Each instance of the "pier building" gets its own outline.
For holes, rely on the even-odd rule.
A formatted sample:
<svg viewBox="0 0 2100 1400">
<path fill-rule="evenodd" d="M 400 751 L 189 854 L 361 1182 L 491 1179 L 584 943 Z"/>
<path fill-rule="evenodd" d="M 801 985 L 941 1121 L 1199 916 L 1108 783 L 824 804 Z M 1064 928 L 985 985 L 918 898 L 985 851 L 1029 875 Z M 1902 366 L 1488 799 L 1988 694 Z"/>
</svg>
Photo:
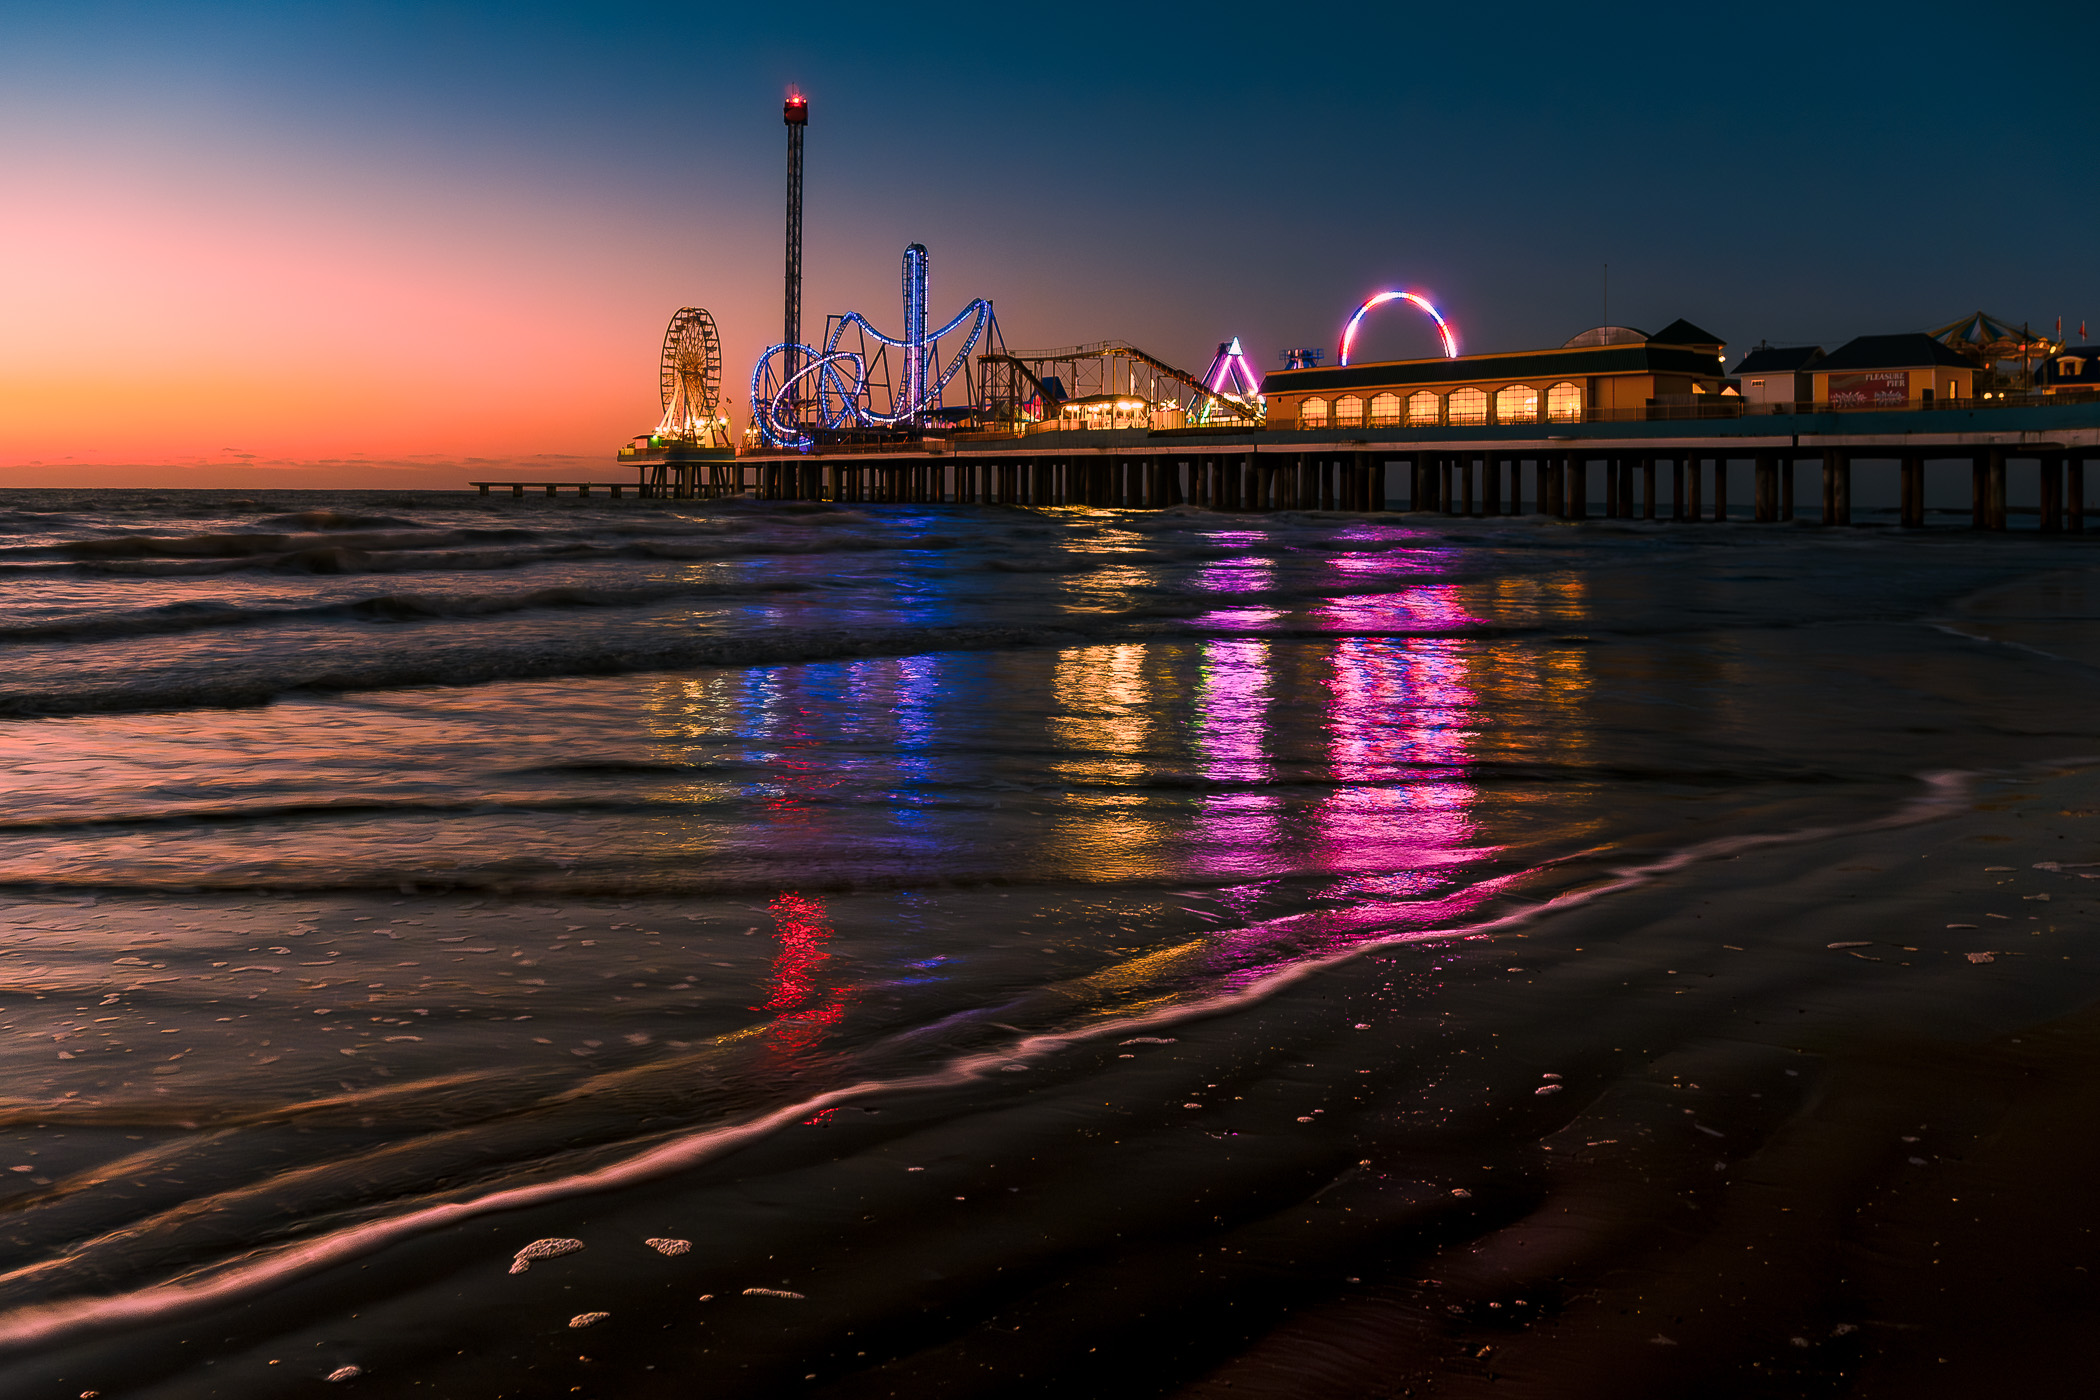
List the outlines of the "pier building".
<svg viewBox="0 0 2100 1400">
<path fill-rule="evenodd" d="M 1812 402 L 1841 409 L 1894 409 L 1976 397 L 1980 369 L 1976 362 L 1926 333 L 1859 336 L 1809 365 L 1805 372 L 1812 382 Z"/>
<path fill-rule="evenodd" d="M 1725 374 L 1724 341 L 1681 319 L 1650 337 L 1623 327 L 1600 327 L 1554 349 L 1289 369 L 1269 373 L 1263 385 L 1270 428 L 1315 430 L 1375 427 L 1469 427 L 1646 419 L 1655 408 L 1681 409 L 1687 417 L 1735 393 Z"/>
<path fill-rule="evenodd" d="M 1814 382 L 1809 368 L 1825 354 L 1820 346 L 1771 347 L 1762 345 L 1748 353 L 1733 371 L 1747 411 L 1790 411 L 1793 404 L 1814 402 Z M 1786 407 L 1764 409 L 1768 405 L 1782 405 Z"/>
<path fill-rule="evenodd" d="M 2035 387 L 2038 392 L 2047 396 L 2090 395 L 2100 391 L 2100 345 L 2065 345 L 2035 369 Z"/>
</svg>

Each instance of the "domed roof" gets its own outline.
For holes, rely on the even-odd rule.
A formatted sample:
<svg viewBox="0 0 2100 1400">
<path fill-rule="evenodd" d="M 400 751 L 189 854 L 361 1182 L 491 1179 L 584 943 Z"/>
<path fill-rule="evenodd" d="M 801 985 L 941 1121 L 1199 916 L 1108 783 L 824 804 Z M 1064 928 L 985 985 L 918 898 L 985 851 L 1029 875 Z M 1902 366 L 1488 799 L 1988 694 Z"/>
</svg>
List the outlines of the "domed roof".
<svg viewBox="0 0 2100 1400">
<path fill-rule="evenodd" d="M 1607 325 L 1589 329 L 1566 341 L 1563 348 L 1572 348 L 1645 343 L 1651 338 L 1644 332 L 1627 326 Z"/>
</svg>

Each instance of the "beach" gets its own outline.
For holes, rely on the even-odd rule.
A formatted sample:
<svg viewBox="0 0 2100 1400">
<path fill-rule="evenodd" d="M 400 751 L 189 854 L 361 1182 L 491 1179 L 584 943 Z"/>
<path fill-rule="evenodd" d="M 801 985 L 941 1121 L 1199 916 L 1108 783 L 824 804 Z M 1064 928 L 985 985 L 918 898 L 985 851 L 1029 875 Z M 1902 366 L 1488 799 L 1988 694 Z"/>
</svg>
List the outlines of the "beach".
<svg viewBox="0 0 2100 1400">
<path fill-rule="evenodd" d="M 2020 534 L 1327 512 L 479 500 L 462 493 L 11 492 L 0 495 L 0 754 L 10 795 L 0 829 L 0 1391 L 27 1396 L 294 1396 L 324 1383 L 379 1396 L 1971 1395 L 1987 1387 L 2062 1394 L 2081 1378 L 2095 1258 L 2077 1194 L 2100 1139 L 2086 1102 L 2100 1055 L 2097 579 L 2081 540 Z"/>
</svg>

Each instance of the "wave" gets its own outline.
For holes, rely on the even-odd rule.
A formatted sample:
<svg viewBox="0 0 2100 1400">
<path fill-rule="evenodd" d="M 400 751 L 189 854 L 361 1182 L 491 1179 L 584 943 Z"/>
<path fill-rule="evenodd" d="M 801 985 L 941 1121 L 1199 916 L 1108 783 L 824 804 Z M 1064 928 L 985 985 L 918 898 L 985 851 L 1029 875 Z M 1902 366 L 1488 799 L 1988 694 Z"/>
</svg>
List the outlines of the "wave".
<svg viewBox="0 0 2100 1400">
<path fill-rule="evenodd" d="M 289 531 L 313 532 L 372 528 L 411 529 L 428 528 L 420 522 L 393 516 L 321 509 L 316 509 L 269 517 L 256 521 L 257 527 Z"/>
<path fill-rule="evenodd" d="M 366 598 L 300 606 L 258 607 L 211 601 L 181 602 L 138 611 L 82 615 L 0 627 L 0 643 L 95 642 L 227 628 L 341 620 L 388 623 L 478 618 L 537 610 L 637 608 L 681 598 L 758 596 L 809 591 L 815 585 L 793 580 L 743 585 L 680 583 L 624 587 L 556 586 L 515 593 L 487 594 L 389 593 Z"/>
<path fill-rule="evenodd" d="M 404 550 L 434 549 L 466 544 L 522 542 L 543 538 L 543 533 L 517 528 L 436 530 L 405 521 L 400 527 L 331 534 L 311 531 L 292 533 L 221 533 L 181 536 L 128 535 L 69 541 L 54 547 L 53 552 L 78 560 L 154 558 L 206 558 L 245 559 L 257 556 L 291 554 L 313 549 Z"/>
<path fill-rule="evenodd" d="M 255 706 L 292 694 L 485 684 L 491 682 L 714 667 L 768 666 L 853 658 L 1088 644 L 1109 638 L 1150 634 L 1149 629 L 1113 619 L 1093 632 L 1083 625 L 969 625 L 851 629 L 773 629 L 761 634 L 574 636 L 566 647 L 542 644 L 529 648 L 466 645 L 426 655 L 372 654 L 281 657 L 249 671 L 97 681 L 70 689 L 0 690 L 0 715 L 13 716 Z"/>
<path fill-rule="evenodd" d="M 50 532 L 75 524 L 77 517 L 70 512 L 56 509 L 46 512 L 16 508 L 12 509 L 0 509 L 0 534 L 22 534 Z"/>
<path fill-rule="evenodd" d="M 332 693 L 728 667 L 775 666 L 859 658 L 1087 645 L 1154 638 L 1331 642 L 1349 638 L 1483 641 L 1536 635 L 1537 629 L 1472 623 L 1316 627 L 1232 626 L 1204 622 L 1205 616 L 1246 602 L 1204 597 L 1174 600 L 1102 614 L 1066 616 L 1054 624 L 969 624 L 848 628 L 773 628 L 761 633 L 583 632 L 558 639 L 538 638 L 529 646 L 468 639 L 417 655 L 379 650 L 353 655 L 342 648 L 285 657 L 254 670 L 171 677 L 165 673 L 27 689 L 0 682 L 0 716 L 254 706 L 297 693 Z M 739 596 L 815 587 L 786 580 L 760 588 L 681 585 L 656 591 L 552 588 L 507 598 L 429 599 L 407 594 L 309 609 L 257 610 L 223 619 L 193 612 L 159 623 L 164 632 L 266 621 L 348 620 L 398 622 L 474 617 L 537 608 L 634 607 L 684 596 Z M 140 631 L 103 633 L 98 639 L 151 633 L 155 620 L 136 616 L 116 622 Z M 18 632 L 0 634 L 0 642 L 53 639 Z"/>
<path fill-rule="evenodd" d="M 156 577 L 198 577 L 249 571 L 326 575 L 488 571 L 579 559 L 625 559 L 690 562 L 724 558 L 947 550 L 959 546 L 958 539 L 936 535 L 890 538 L 850 535 L 809 538 L 763 538 L 732 529 L 699 533 L 697 537 L 653 536 L 600 539 L 550 539 L 543 533 L 521 530 L 467 530 L 405 534 L 302 536 L 229 534 L 170 538 L 133 537 L 71 542 L 56 546 L 0 550 L 0 555 L 42 555 L 42 562 L 0 563 L 0 576 L 61 573 Z"/>
</svg>

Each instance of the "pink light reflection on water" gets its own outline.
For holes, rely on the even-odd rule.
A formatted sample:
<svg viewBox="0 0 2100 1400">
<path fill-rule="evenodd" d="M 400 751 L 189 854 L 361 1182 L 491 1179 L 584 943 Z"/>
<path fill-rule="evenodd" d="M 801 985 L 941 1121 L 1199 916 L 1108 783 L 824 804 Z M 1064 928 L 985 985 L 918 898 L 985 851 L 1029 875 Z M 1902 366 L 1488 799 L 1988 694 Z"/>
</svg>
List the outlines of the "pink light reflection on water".
<svg viewBox="0 0 2100 1400">
<path fill-rule="evenodd" d="M 1391 592 L 1356 594 L 1325 600 L 1314 614 L 1328 630 L 1347 632 L 1388 632 L 1422 636 L 1449 635 L 1482 625 L 1482 620 L 1466 610 L 1454 584 L 1423 584 Z"/>
<path fill-rule="evenodd" d="M 1478 794 L 1465 780 L 1465 766 L 1480 723 L 1479 697 L 1467 680 L 1476 643 L 1444 636 L 1350 638 L 1336 643 L 1328 684 L 1329 758 L 1338 787 L 1317 811 L 1317 859 L 1326 869 L 1352 873 L 1343 886 L 1354 893 L 1388 895 L 1419 890 L 1422 872 L 1443 871 L 1448 879 L 1484 855 L 1472 847 L 1476 829 L 1468 813 Z M 1324 612 L 1343 627 L 1448 633 L 1476 623 L 1456 585 L 1435 583 L 1389 595 L 1334 600 Z"/>
<path fill-rule="evenodd" d="M 1214 564 L 1195 571 L 1190 580 L 1195 589 L 1224 594 L 1266 592 L 1274 586 L 1274 560 L 1255 552 L 1267 544 L 1266 534 L 1252 531 L 1220 531 L 1208 537 L 1216 544 L 1251 551 L 1244 559 Z M 1223 628 L 1261 629 L 1283 615 L 1278 609 L 1253 606 L 1223 608 L 1194 617 L 1195 625 Z"/>
<path fill-rule="evenodd" d="M 1260 784 L 1271 779 L 1273 768 L 1268 742 L 1271 679 L 1269 642 L 1254 639 L 1219 639 L 1205 643 L 1195 708 L 1194 743 L 1205 779 L 1222 784 Z M 1257 790 L 1228 790 L 1207 795 L 1192 826 L 1193 860 L 1198 869 L 1214 874 L 1253 875 L 1273 873 L 1282 867 L 1280 801 L 1275 795 Z"/>
<path fill-rule="evenodd" d="M 1338 787 L 1316 810 L 1316 863 L 1348 876 L 1344 888 L 1358 894 L 1391 894 L 1418 888 L 1422 871 L 1458 874 L 1454 868 L 1480 859 L 1469 809 L 1478 794 L 1465 780 L 1465 765 L 1476 730 L 1475 694 L 1466 683 L 1468 643 L 1441 638 L 1350 638 L 1337 643 L 1329 685 L 1328 730 L 1329 761 Z"/>
<path fill-rule="evenodd" d="M 1225 939 L 1220 946 L 1228 987 L 1258 979 L 1279 965 L 1409 929 L 1442 929 L 1459 925 L 1499 892 L 1508 877 L 1481 879 L 1476 868 L 1500 854 L 1500 846 L 1480 844 L 1472 811 L 1479 793 L 1466 779 L 1466 765 L 1483 721 L 1469 673 L 1478 663 L 1478 642 L 1449 636 L 1342 637 L 1334 645 L 1326 678 L 1325 737 L 1333 793 L 1315 808 L 1306 864 L 1339 877 L 1323 894 L 1339 908 L 1259 925 Z M 1322 614 L 1337 627 L 1432 632 L 1459 629 L 1474 622 L 1456 585 L 1436 584 L 1396 593 L 1334 600 Z"/>
</svg>

